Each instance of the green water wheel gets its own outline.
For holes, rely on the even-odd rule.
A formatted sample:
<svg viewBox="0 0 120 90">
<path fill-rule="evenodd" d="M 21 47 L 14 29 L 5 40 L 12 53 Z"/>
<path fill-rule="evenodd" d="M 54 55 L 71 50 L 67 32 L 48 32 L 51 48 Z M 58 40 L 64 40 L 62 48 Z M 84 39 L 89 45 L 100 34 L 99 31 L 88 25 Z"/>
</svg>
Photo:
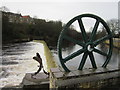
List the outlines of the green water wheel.
<svg viewBox="0 0 120 90">
<path fill-rule="evenodd" d="M 69 72 L 70 71 L 66 65 L 65 63 L 70 60 L 82 54 L 83 54 L 81 61 L 79 65 L 78 70 L 82 70 L 84 66 L 86 60 L 89 55 L 89 57 L 93 68 L 97 68 L 97 67 L 93 53 L 94 52 L 95 52 L 106 57 L 106 59 L 102 66 L 103 67 L 105 68 L 109 62 L 111 58 L 112 54 L 113 42 L 112 38 L 112 34 L 108 26 L 104 20 L 97 16 L 92 14 L 83 14 L 78 16 L 77 16 L 70 20 L 64 27 L 59 37 L 58 42 L 58 56 L 61 63 L 61 65 L 66 72 Z M 63 40 L 67 40 L 71 42 L 80 46 L 81 48 L 77 51 L 75 52 L 71 52 L 73 53 L 67 56 L 68 57 L 63 58 L 62 52 L 62 48 Z M 77 21 L 79 25 L 81 32 L 83 40 L 84 41 L 78 40 L 77 40 L 67 35 L 66 32 L 69 32 L 70 24 L 71 26 L 73 22 Z M 83 23 L 82 18 L 87 18 L 85 17 L 90 18 L 92 18 L 96 20 L 96 21 L 90 36 L 88 40 L 88 37 Z M 103 25 L 107 33 L 108 34 L 104 36 L 96 40 L 95 41 L 95 36 L 97 32 L 98 27 L 100 23 Z M 98 45 L 104 42 L 106 40 L 110 41 L 109 42 L 109 48 L 107 53 L 101 51 L 95 48 Z"/>
</svg>

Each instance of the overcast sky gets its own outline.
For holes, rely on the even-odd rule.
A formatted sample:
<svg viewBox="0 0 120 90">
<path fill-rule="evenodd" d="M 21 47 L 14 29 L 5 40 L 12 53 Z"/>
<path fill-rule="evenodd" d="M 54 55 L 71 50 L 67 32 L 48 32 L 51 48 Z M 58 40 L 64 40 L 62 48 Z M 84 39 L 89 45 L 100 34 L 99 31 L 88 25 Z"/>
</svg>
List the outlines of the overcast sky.
<svg viewBox="0 0 120 90">
<path fill-rule="evenodd" d="M 67 1 L 59 0 L 28 0 L 5 0 L 2 2 L 2 6 L 5 6 L 10 9 L 11 12 L 20 13 L 23 15 L 30 15 L 31 17 L 36 16 L 39 18 L 43 19 L 52 20 L 60 20 L 65 23 L 69 21 L 72 18 L 78 15 L 85 13 L 90 13 L 95 14 L 107 20 L 114 18 L 118 18 L 118 0 L 108 0 L 105 2 L 104 0 L 102 1 L 96 2 L 93 0 L 89 0 L 89 2 L 88 2 L 85 0 L 83 2 L 79 0 L 65 0 Z"/>
</svg>

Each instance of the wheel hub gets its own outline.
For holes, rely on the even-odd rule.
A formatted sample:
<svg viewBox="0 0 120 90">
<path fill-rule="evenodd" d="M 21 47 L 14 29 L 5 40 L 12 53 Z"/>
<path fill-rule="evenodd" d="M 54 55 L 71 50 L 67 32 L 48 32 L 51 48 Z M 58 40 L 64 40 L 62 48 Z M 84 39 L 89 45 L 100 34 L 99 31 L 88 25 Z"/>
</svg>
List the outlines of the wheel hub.
<svg viewBox="0 0 120 90">
<path fill-rule="evenodd" d="M 94 49 L 94 44 L 92 42 L 88 42 L 85 46 L 85 51 L 92 52 Z"/>
<path fill-rule="evenodd" d="M 87 46 L 87 51 L 92 52 L 94 48 L 90 45 Z"/>
</svg>

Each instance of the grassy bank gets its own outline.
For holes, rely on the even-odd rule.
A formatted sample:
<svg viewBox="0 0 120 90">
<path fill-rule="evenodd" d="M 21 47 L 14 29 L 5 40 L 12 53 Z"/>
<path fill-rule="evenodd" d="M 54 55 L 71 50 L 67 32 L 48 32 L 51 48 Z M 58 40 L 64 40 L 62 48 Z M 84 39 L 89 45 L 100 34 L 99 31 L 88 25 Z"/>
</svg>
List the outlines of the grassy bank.
<svg viewBox="0 0 120 90">
<path fill-rule="evenodd" d="M 113 46 L 119 48 L 120 48 L 120 39 L 119 38 L 115 38 L 114 40 L 113 38 Z M 109 44 L 109 41 L 107 40 L 104 42 L 107 44 Z"/>
</svg>

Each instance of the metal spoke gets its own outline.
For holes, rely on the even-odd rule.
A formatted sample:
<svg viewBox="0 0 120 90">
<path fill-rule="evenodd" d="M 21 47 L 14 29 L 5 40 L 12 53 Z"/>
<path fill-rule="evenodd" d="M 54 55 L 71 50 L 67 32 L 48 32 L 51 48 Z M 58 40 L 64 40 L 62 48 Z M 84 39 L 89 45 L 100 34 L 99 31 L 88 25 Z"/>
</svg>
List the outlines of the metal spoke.
<svg viewBox="0 0 120 90">
<path fill-rule="evenodd" d="M 74 43 L 79 45 L 83 47 L 85 45 L 83 43 L 70 37 L 65 35 L 63 36 L 64 38 L 65 39 Z"/>
<path fill-rule="evenodd" d="M 75 52 L 63 59 L 64 63 L 65 63 L 71 59 L 83 53 L 84 51 L 84 49 L 81 49 Z"/>
<path fill-rule="evenodd" d="M 78 70 L 82 70 L 83 67 L 85 63 L 86 59 L 88 55 L 88 52 L 85 52 L 80 63 Z"/>
<path fill-rule="evenodd" d="M 106 40 L 110 39 L 111 37 L 111 35 L 107 35 L 107 36 L 102 37 L 99 39 L 93 42 L 95 46 L 96 46 Z"/>
<path fill-rule="evenodd" d="M 94 48 L 94 50 L 93 51 L 98 53 L 104 56 L 109 56 L 107 54 L 99 50 Z"/>
<path fill-rule="evenodd" d="M 90 52 L 89 55 L 89 57 L 91 61 L 93 68 L 97 68 L 95 61 L 94 56 L 92 52 Z"/>
<path fill-rule="evenodd" d="M 93 41 L 95 37 L 99 24 L 99 20 L 97 20 L 94 26 L 90 39 L 90 41 Z"/>
<path fill-rule="evenodd" d="M 80 29 L 82 33 L 82 37 L 86 43 L 87 41 L 87 36 L 83 23 L 81 19 L 78 19 L 78 24 L 79 22 Z"/>
<path fill-rule="evenodd" d="M 106 67 L 110 60 L 111 56 L 109 57 L 107 57 L 107 59 L 103 65 L 101 66 L 105 68 L 106 68 Z"/>
</svg>

